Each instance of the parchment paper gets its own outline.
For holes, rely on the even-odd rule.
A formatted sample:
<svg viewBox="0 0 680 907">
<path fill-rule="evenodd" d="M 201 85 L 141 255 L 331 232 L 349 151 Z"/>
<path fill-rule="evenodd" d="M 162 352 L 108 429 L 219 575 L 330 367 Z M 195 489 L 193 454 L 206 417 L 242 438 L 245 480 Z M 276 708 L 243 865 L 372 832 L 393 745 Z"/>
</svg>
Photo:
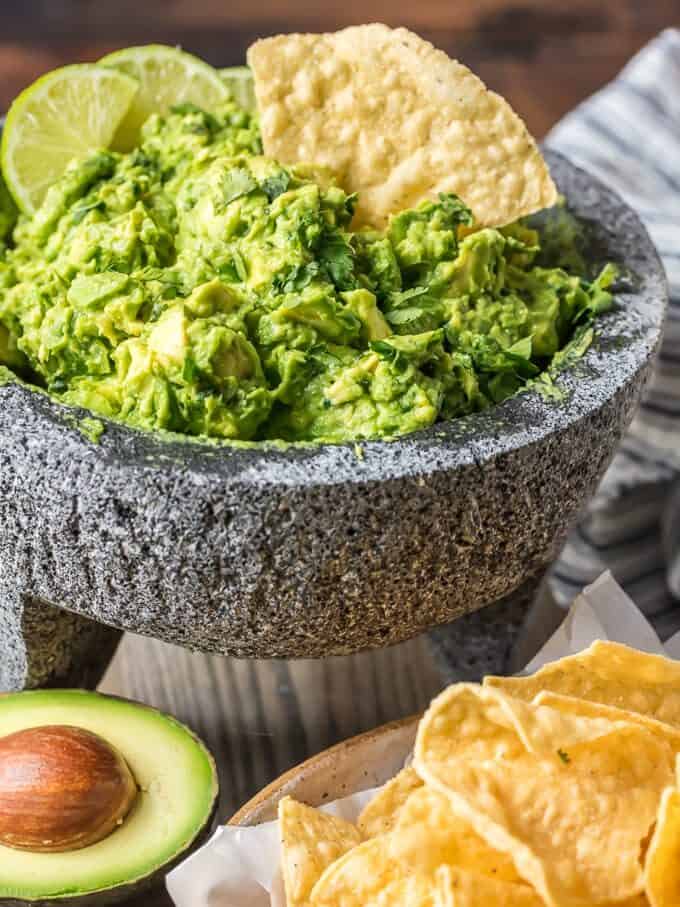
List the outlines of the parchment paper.
<svg viewBox="0 0 680 907">
<path fill-rule="evenodd" d="M 168 891 L 177 907 L 285 907 L 285 897 L 279 868 L 280 854 L 277 822 L 269 822 L 252 828 L 220 827 L 211 840 L 168 875 L 166 882 Z M 610 640 L 630 645 L 647 652 L 680 658 L 680 632 L 663 644 L 635 604 L 607 571 L 575 599 L 563 622 L 544 646 L 521 673 L 532 673 L 545 664 L 588 647 L 596 639 Z M 324 810 L 354 821 L 377 789 L 373 788 L 324 806 Z"/>
</svg>

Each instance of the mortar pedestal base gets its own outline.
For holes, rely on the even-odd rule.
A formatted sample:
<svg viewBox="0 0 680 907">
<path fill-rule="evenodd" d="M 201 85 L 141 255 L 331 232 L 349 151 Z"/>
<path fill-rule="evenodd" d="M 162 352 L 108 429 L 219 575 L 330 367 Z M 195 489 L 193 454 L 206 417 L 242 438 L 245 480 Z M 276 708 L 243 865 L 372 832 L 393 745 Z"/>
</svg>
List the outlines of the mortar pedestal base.
<svg viewBox="0 0 680 907">
<path fill-rule="evenodd" d="M 94 689 L 100 681 L 114 654 L 121 637 L 121 632 L 52 605 L 38 598 L 0 586 L 0 692 L 50 687 L 73 687 Z"/>
</svg>

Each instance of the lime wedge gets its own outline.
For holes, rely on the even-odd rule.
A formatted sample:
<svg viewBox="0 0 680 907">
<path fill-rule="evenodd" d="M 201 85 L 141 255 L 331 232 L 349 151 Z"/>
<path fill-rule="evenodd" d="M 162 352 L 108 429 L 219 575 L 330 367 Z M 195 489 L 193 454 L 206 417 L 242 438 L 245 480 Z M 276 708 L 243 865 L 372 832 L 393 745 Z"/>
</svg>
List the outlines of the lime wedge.
<svg viewBox="0 0 680 907">
<path fill-rule="evenodd" d="M 113 140 L 113 147 L 118 150 L 130 150 L 138 141 L 140 127 L 152 113 L 164 113 L 174 105 L 191 102 L 210 112 L 229 98 L 229 91 L 216 70 L 205 62 L 177 48 L 161 45 L 149 45 L 128 48 L 108 54 L 99 63 L 126 73 L 139 81 L 140 89 L 126 117 L 120 126 Z"/>
<path fill-rule="evenodd" d="M 63 173 L 70 161 L 108 146 L 115 132 L 129 109 L 138 87 L 136 80 L 117 71 L 91 64 L 80 64 L 62 67 L 47 73 L 23 91 L 11 105 L 4 127 L 0 152 L 3 175 L 11 193 L 21 210 L 30 214 L 39 207 L 47 190 Z"/>
<path fill-rule="evenodd" d="M 252 72 L 247 66 L 236 66 L 220 69 L 219 73 L 224 83 L 228 88 L 234 100 L 245 110 L 250 113 L 256 113 L 256 102 L 254 90 L 254 84 Z"/>
</svg>

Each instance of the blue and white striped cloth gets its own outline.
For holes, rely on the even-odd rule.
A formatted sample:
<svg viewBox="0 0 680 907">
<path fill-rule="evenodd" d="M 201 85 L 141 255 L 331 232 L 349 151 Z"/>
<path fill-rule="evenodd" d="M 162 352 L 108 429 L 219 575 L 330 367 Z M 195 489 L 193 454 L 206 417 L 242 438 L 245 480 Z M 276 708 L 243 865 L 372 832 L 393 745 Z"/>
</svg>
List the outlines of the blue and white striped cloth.
<svg viewBox="0 0 680 907">
<path fill-rule="evenodd" d="M 568 542 L 551 575 L 551 590 L 559 605 L 566 606 L 583 587 L 608 568 L 665 639 L 680 628 L 680 30 L 667 30 L 639 53 L 611 83 L 564 118 L 548 136 L 547 143 L 615 188 L 642 217 L 665 264 L 670 286 L 671 306 L 657 368 L 641 407 L 597 493 Z"/>
</svg>

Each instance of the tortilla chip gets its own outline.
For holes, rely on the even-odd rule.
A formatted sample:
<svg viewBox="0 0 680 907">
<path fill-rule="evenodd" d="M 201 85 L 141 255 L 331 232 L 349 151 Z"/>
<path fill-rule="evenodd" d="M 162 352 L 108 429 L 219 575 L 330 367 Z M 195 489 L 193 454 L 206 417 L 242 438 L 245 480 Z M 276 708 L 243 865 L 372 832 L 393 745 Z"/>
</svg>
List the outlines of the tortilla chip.
<svg viewBox="0 0 680 907">
<path fill-rule="evenodd" d="M 499 689 L 514 697 L 530 701 L 543 690 L 579 698 L 640 714 L 680 729 L 680 663 L 657 655 L 648 654 L 615 642 L 596 641 L 586 650 L 547 665 L 529 677 L 486 677 L 483 686 Z"/>
<path fill-rule="evenodd" d="M 550 907 L 624 900 L 637 897 L 643 891 L 643 877 L 639 859 L 641 847 L 654 822 L 661 793 L 673 780 L 674 758 L 670 745 L 636 724 L 560 713 L 551 708 L 512 700 L 498 690 L 459 683 L 435 699 L 419 725 L 413 766 L 426 783 L 449 797 L 454 812 L 469 823 L 490 846 L 511 856 L 520 875 L 530 882 Z"/>
<path fill-rule="evenodd" d="M 420 847 L 425 848 L 433 865 L 444 864 L 462 867 L 477 874 L 511 882 L 523 883 L 510 856 L 494 849 L 466 822 L 456 815 L 447 796 L 427 786 L 423 786 L 411 794 L 399 813 L 394 835 L 401 856 L 408 860 L 414 858 L 409 855 L 410 849 L 417 849 L 420 836 Z"/>
<path fill-rule="evenodd" d="M 680 903 L 680 791 L 669 787 L 663 794 L 655 831 L 645 861 L 645 888 L 651 907 L 678 907 Z"/>
<path fill-rule="evenodd" d="M 442 899 L 438 903 L 453 907 L 490 907 L 496 905 L 507 907 L 544 907 L 544 903 L 531 886 L 478 874 L 459 867 L 442 866 L 436 873 L 437 888 Z"/>
<path fill-rule="evenodd" d="M 325 896 L 321 890 L 317 896 L 315 892 L 312 907 L 364 907 L 444 907 L 441 897 L 441 889 L 436 876 L 411 873 L 394 880 L 385 879 L 382 887 L 375 889 L 369 894 L 358 894 L 356 890 L 350 888 L 342 892 L 342 901 L 317 899 Z"/>
<path fill-rule="evenodd" d="M 279 802 L 278 813 L 281 842 L 281 863 L 288 907 L 306 907 L 314 885 L 327 867 L 344 854 L 360 843 L 361 837 L 355 826 L 337 817 L 327 814 L 298 802 L 286 796 Z"/>
<path fill-rule="evenodd" d="M 257 41 L 248 51 L 248 62 L 253 72 L 265 153 L 285 164 L 312 162 L 332 167 L 346 191 L 358 193 L 356 223 L 384 227 L 390 214 L 413 207 L 425 199 L 436 199 L 440 193 L 455 193 L 470 207 L 479 225 L 500 226 L 556 203 L 557 193 L 548 169 L 526 127 L 502 97 L 488 90 L 472 72 L 406 29 L 376 24 L 348 28 L 332 34 L 289 34 Z"/>
<path fill-rule="evenodd" d="M 424 784 L 412 767 L 407 767 L 386 783 L 362 811 L 357 822 L 358 827 L 362 835 L 366 838 L 374 837 L 392 830 L 404 805 L 413 792 Z"/>
<path fill-rule="evenodd" d="M 465 822 L 455 815 L 446 796 L 423 786 L 413 792 L 400 812 L 398 822 L 391 832 L 368 840 L 344 855 L 327 869 L 314 888 L 311 900 L 312 907 L 342 907 L 403 903 L 389 900 L 384 892 L 401 891 L 411 877 L 431 881 L 441 866 L 462 867 L 481 876 L 531 890 L 518 876 L 511 859 L 493 849 Z"/>
<path fill-rule="evenodd" d="M 537 705 L 546 705 L 561 712 L 595 718 L 605 718 L 611 721 L 627 721 L 644 727 L 653 734 L 667 741 L 676 754 L 680 753 L 680 730 L 672 726 L 639 713 L 572 696 L 565 695 L 548 691 L 542 691 L 533 698 L 532 702 Z"/>
</svg>

